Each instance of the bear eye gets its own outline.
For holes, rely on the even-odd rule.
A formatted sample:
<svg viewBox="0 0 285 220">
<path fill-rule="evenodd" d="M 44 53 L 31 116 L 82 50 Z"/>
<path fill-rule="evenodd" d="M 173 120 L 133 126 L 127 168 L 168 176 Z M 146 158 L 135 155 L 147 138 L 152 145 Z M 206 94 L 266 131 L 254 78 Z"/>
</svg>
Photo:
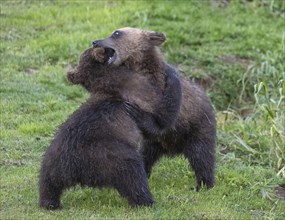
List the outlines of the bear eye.
<svg viewBox="0 0 285 220">
<path fill-rule="evenodd" d="M 112 35 L 112 37 L 117 38 L 121 35 L 121 32 L 119 31 L 115 31 Z"/>
</svg>

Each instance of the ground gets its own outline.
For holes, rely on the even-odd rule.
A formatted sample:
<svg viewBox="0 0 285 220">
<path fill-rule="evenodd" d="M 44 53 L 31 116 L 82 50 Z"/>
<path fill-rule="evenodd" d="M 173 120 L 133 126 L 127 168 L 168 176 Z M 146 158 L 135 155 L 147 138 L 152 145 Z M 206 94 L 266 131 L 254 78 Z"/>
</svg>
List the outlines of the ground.
<svg viewBox="0 0 285 220">
<path fill-rule="evenodd" d="M 187 218 L 210 219 L 283 219 L 285 215 L 284 190 L 285 186 L 284 111 L 284 93 L 285 89 L 284 70 L 284 46 L 285 6 L 284 1 L 271 0 L 231 1 L 225 6 L 220 7 L 210 1 L 193 1 L 166 2 L 130 1 L 73 2 L 61 1 L 4 1 L 0 2 L 1 42 L 0 103 L 1 107 L 0 134 L 0 219 L 52 219 L 56 218 L 75 219 L 117 218 L 126 219 L 183 219 Z M 53 136 L 56 128 L 89 96 L 82 88 L 69 85 L 64 78 L 68 68 L 76 64 L 81 52 L 92 44 L 93 40 L 105 37 L 113 30 L 125 26 L 130 26 L 165 32 L 168 39 L 162 48 L 168 62 L 176 66 L 188 77 L 203 83 L 215 106 L 218 124 L 217 173 L 217 186 L 209 191 L 203 190 L 197 194 L 194 190 L 195 180 L 193 173 L 189 171 L 187 162 L 181 157 L 170 159 L 164 159 L 157 164 L 150 179 L 150 185 L 156 204 L 153 208 L 131 209 L 115 190 L 107 189 L 99 190 L 75 188 L 65 193 L 63 198 L 64 210 L 57 212 L 44 211 L 38 208 L 38 175 L 42 155 Z"/>
</svg>

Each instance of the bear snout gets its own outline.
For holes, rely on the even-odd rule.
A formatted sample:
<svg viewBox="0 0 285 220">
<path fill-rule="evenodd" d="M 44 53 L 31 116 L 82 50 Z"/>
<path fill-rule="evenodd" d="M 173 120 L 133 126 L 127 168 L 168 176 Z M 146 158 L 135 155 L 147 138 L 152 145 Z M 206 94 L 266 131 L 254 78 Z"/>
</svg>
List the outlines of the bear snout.
<svg viewBox="0 0 285 220">
<path fill-rule="evenodd" d="M 99 45 L 100 40 L 96 40 L 92 42 L 93 47 L 98 47 Z"/>
</svg>

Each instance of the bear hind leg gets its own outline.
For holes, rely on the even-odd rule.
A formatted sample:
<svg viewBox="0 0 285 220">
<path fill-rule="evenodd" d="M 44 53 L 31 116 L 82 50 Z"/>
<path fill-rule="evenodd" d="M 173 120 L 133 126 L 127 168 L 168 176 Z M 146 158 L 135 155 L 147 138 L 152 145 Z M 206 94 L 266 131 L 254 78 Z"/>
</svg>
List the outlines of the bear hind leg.
<svg viewBox="0 0 285 220">
<path fill-rule="evenodd" d="M 153 202 L 152 196 L 149 188 L 147 176 L 144 169 L 143 163 L 142 161 L 134 160 L 129 160 L 128 162 L 127 160 L 127 165 L 123 167 L 120 171 L 120 174 L 115 182 L 115 188 L 117 189 L 121 196 L 127 199 L 129 204 L 133 207 L 144 206 L 150 206 L 154 203 Z"/>
<path fill-rule="evenodd" d="M 196 179 L 196 191 L 199 191 L 203 183 L 204 184 L 205 184 L 208 189 L 213 187 L 214 185 L 215 180 L 214 176 L 215 162 L 215 151 L 214 153 L 215 145 L 215 141 L 210 139 L 206 140 L 202 140 L 198 138 L 193 138 L 192 136 L 192 141 L 189 143 L 187 145 L 184 152 L 185 157 L 188 159 L 191 166 L 195 173 Z"/>
<path fill-rule="evenodd" d="M 153 165 L 165 154 L 165 150 L 163 149 L 159 143 L 153 141 L 147 140 L 145 140 L 142 147 L 141 151 L 142 157 L 143 155 L 145 169 L 147 176 L 150 177 Z"/>
<path fill-rule="evenodd" d="M 62 207 L 60 201 L 60 197 L 62 193 L 63 189 L 63 187 L 59 185 L 54 184 L 49 178 L 41 176 L 40 179 L 40 189 L 39 187 L 40 198 L 39 203 L 40 207 L 50 210 L 61 209 Z"/>
</svg>

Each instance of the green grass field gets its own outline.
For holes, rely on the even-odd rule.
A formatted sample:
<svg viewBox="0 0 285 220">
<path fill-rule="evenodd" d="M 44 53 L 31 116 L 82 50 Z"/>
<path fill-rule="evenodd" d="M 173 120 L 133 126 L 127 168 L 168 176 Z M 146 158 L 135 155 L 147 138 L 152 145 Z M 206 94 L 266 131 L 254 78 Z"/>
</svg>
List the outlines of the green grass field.
<svg viewBox="0 0 285 220">
<path fill-rule="evenodd" d="M 0 219 L 196 219 L 285 219 L 285 44 L 285 2 L 281 0 L 232 0 L 226 7 L 209 0 L 175 1 L 38 1 L 2 1 L 0 3 L 1 56 L 0 65 L 0 112 Z M 90 96 L 81 87 L 69 85 L 65 79 L 65 75 L 68 69 L 75 66 L 82 51 L 91 45 L 92 40 L 107 37 L 114 29 L 129 26 L 164 32 L 167 36 L 167 42 L 161 47 L 168 62 L 175 66 L 190 79 L 200 82 L 206 89 L 215 107 L 218 125 L 217 167 L 216 172 L 216 186 L 208 191 L 204 189 L 198 193 L 194 191 L 195 177 L 184 157 L 162 159 L 154 168 L 150 181 L 150 186 L 156 203 L 154 207 L 133 209 L 112 189 L 73 188 L 65 192 L 62 199 L 64 208 L 59 211 L 48 211 L 38 208 L 38 176 L 42 155 L 52 139 L 57 127 Z"/>
</svg>

